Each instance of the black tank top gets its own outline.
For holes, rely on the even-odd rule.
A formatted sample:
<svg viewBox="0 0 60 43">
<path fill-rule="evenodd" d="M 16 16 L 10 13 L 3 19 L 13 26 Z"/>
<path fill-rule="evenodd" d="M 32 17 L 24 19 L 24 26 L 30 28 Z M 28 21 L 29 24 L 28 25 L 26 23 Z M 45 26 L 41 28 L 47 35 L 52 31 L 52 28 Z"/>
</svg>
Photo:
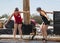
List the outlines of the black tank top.
<svg viewBox="0 0 60 43">
<path fill-rule="evenodd" d="M 44 16 L 41 14 L 40 15 L 41 17 L 43 22 L 47 25 L 51 24 L 50 23 L 50 21 L 48 21 L 48 19 Z M 45 12 L 45 14 L 46 14 L 46 13 Z"/>
<path fill-rule="evenodd" d="M 43 22 L 44 20 L 44 22 L 49 20 L 47 18 L 41 14 L 40 15 L 42 19 Z"/>
</svg>

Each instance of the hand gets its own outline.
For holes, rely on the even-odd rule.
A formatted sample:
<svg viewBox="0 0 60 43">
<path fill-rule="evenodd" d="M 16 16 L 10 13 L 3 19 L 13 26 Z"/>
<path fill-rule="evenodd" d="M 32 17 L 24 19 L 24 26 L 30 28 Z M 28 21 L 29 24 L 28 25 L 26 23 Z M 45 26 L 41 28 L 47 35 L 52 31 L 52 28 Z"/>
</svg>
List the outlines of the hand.
<svg viewBox="0 0 60 43">
<path fill-rule="evenodd" d="M 25 11 L 28 13 L 30 13 L 30 11 Z"/>
<path fill-rule="evenodd" d="M 48 19 L 49 22 L 51 19 Z"/>
</svg>

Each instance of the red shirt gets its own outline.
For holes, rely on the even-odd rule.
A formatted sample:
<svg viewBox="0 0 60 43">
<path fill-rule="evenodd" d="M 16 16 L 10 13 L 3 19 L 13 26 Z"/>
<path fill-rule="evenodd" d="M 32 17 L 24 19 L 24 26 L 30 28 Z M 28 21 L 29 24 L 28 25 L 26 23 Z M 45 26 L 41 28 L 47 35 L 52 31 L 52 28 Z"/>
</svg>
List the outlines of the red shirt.
<svg viewBox="0 0 60 43">
<path fill-rule="evenodd" d="M 15 22 L 18 23 L 22 23 L 22 19 L 20 13 L 15 13 L 17 14 L 14 13 Z"/>
</svg>

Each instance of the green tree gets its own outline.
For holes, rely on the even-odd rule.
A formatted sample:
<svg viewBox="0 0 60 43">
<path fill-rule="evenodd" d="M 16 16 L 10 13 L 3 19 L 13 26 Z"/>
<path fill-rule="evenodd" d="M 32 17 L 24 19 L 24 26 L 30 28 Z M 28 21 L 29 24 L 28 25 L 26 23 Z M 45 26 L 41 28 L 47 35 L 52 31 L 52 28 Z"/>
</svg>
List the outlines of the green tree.
<svg viewBox="0 0 60 43">
<path fill-rule="evenodd" d="M 8 14 L 4 14 L 0 17 L 3 18 L 8 18 Z"/>
<path fill-rule="evenodd" d="M 35 20 L 37 23 L 41 24 L 42 22 L 42 20 L 40 16 L 38 15 L 31 15 L 31 18 Z"/>
</svg>

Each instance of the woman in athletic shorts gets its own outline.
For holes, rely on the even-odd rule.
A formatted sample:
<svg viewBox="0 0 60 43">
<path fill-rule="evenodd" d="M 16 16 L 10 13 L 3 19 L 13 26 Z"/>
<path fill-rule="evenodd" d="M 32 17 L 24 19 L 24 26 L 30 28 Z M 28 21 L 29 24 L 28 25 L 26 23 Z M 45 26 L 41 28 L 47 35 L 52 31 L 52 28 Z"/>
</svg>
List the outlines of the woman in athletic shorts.
<svg viewBox="0 0 60 43">
<path fill-rule="evenodd" d="M 46 12 L 39 7 L 37 9 L 38 13 L 39 12 L 43 22 L 42 29 L 43 40 L 47 40 L 47 30 L 48 26 L 50 23 L 50 21 L 46 13 L 48 13 L 53 14 L 50 12 Z"/>
<path fill-rule="evenodd" d="M 15 9 L 12 15 L 11 15 L 6 23 L 7 24 L 10 20 L 12 17 L 13 15 L 15 19 L 14 24 L 14 32 L 13 30 L 14 39 L 16 39 L 16 33 L 18 27 L 19 33 L 20 35 L 21 33 L 21 40 L 22 38 L 22 29 L 21 31 L 22 23 L 22 19 L 20 13 L 29 13 L 29 11 L 19 11 L 18 7 L 17 9 L 16 7 Z"/>
</svg>

